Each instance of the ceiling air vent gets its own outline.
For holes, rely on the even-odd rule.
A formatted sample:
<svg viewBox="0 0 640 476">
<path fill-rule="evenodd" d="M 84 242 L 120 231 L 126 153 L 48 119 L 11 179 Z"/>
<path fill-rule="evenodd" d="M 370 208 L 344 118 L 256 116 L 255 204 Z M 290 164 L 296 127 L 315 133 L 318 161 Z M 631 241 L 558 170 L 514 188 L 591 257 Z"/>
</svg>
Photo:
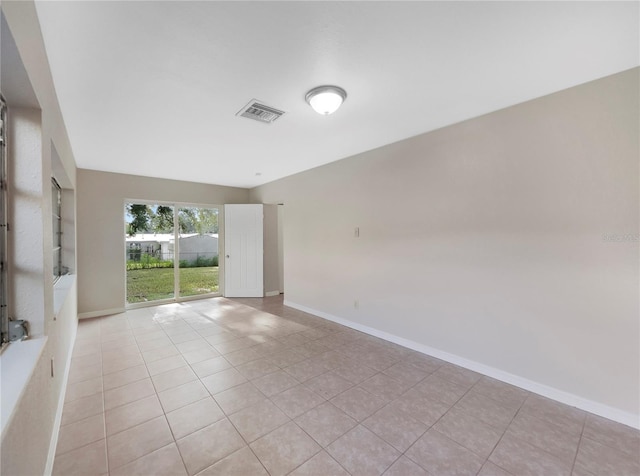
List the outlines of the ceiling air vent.
<svg viewBox="0 0 640 476">
<path fill-rule="evenodd" d="M 272 123 L 284 114 L 284 111 L 279 110 L 265 105 L 253 99 L 235 115 L 257 120 L 256 121 L 267 123 Z"/>
</svg>

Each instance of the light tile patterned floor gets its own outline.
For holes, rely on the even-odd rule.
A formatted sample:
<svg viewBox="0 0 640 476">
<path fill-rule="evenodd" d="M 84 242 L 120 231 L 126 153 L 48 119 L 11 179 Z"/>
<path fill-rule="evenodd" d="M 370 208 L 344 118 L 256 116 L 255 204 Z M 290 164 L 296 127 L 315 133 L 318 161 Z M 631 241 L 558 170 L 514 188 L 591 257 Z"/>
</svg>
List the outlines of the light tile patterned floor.
<svg viewBox="0 0 640 476">
<path fill-rule="evenodd" d="M 447 475 L 617 475 L 640 475 L 640 432 L 438 360 L 284 306 L 281 297 L 259 299 L 213 299 L 132 310 L 123 314 L 80 321 L 72 360 L 54 468 L 55 475 L 286 475 L 382 475 L 390 476 Z"/>
</svg>

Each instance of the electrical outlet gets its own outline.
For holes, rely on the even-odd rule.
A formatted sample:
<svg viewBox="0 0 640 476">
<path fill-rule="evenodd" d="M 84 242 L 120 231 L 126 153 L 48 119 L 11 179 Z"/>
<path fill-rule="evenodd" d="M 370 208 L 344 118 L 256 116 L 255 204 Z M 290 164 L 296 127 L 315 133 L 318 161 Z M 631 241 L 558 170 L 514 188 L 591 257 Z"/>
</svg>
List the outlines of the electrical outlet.
<svg viewBox="0 0 640 476">
<path fill-rule="evenodd" d="M 358 300 L 354 300 L 353 306 L 354 304 L 354 309 L 357 309 L 355 310 L 359 309 L 359 302 Z"/>
<path fill-rule="evenodd" d="M 359 227 L 356 227 L 354 233 L 354 237 L 358 238 L 360 234 Z"/>
</svg>

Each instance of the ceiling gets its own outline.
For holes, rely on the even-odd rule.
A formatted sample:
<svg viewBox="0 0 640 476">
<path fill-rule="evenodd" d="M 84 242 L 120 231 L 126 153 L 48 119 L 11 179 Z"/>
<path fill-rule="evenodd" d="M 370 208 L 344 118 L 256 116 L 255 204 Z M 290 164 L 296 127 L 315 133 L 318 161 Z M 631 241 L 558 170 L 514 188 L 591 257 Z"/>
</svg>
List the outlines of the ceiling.
<svg viewBox="0 0 640 476">
<path fill-rule="evenodd" d="M 138 2 L 37 2 L 37 10 L 56 89 L 78 167 L 82 168 L 244 187 L 251 187 L 400 140 L 637 66 L 639 62 L 639 2 L 214 2 L 154 1 Z M 331 116 L 319 116 L 303 100 L 307 90 L 322 84 L 335 84 L 347 90 L 348 97 L 341 109 Z M 264 124 L 234 115 L 253 98 L 287 113 L 273 124 Z"/>
</svg>

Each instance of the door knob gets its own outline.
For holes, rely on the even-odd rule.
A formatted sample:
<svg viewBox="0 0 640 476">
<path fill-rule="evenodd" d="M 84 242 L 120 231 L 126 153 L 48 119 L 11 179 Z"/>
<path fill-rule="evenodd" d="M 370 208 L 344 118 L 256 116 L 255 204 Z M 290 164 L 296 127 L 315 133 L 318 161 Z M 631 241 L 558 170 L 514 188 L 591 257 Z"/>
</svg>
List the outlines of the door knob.
<svg viewBox="0 0 640 476">
<path fill-rule="evenodd" d="M 226 258 L 230 258 L 230 257 L 227 253 Z"/>
</svg>

